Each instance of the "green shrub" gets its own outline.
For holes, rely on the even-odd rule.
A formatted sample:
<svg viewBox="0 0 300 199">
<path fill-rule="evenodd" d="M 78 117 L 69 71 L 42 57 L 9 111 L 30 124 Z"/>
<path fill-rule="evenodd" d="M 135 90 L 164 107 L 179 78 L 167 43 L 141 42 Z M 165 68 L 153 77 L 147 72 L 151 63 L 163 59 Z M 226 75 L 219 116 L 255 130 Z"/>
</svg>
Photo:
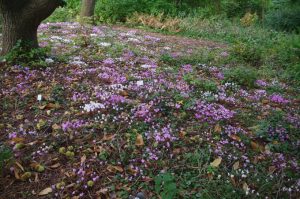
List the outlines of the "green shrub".
<svg viewBox="0 0 300 199">
<path fill-rule="evenodd" d="M 0 176 L 1 174 L 6 161 L 10 159 L 11 157 L 12 159 L 12 151 L 8 148 L 5 146 L 1 144 L 0 145 Z"/>
<path fill-rule="evenodd" d="M 255 83 L 258 78 L 258 74 L 256 70 L 250 67 L 236 67 L 238 68 L 233 68 L 226 71 L 225 72 L 224 76 L 225 76 L 224 82 L 234 82 L 242 86 L 250 88 L 254 88 L 255 87 Z"/>
<path fill-rule="evenodd" d="M 250 64 L 253 66 L 260 66 L 262 63 L 262 49 L 257 45 L 252 45 L 243 43 L 239 43 L 234 45 L 233 46 L 231 49 L 232 56 L 239 60 Z"/>
<path fill-rule="evenodd" d="M 28 44 L 18 41 L 18 42 L 8 54 L 3 57 L 4 60 L 8 63 L 12 65 L 16 65 L 27 66 L 30 68 L 45 67 L 48 65 L 45 61 L 46 57 L 47 59 L 47 54 L 49 54 L 49 48 L 38 48 L 30 49 L 29 51 Z"/>
<path fill-rule="evenodd" d="M 248 1 L 242 0 L 223 0 L 222 3 L 222 9 L 225 14 L 230 18 L 235 17 L 241 17 L 247 12 L 256 13 L 259 15 L 261 15 L 263 8 L 263 4 L 261 0 L 246 0 Z"/>
<path fill-rule="evenodd" d="M 100 21 L 110 23 L 121 22 L 125 22 L 127 17 L 131 16 L 134 12 L 144 12 L 148 9 L 147 4 L 148 6 L 148 2 L 145 0 L 102 0 L 104 1 L 99 1 L 96 6 L 96 11 L 95 9 L 96 16 Z"/>
<path fill-rule="evenodd" d="M 286 31 L 290 32 L 295 31 L 299 33 L 300 29 L 300 5 L 294 7 L 286 6 L 282 6 L 282 7 L 278 9 L 274 9 L 269 11 L 266 16 L 266 23 L 271 27 L 277 30 Z"/>
<path fill-rule="evenodd" d="M 156 193 L 160 195 L 162 198 L 167 199 L 174 199 L 177 193 L 177 189 L 174 176 L 172 174 L 168 173 L 162 173 L 158 175 L 157 175 L 154 180 L 155 184 L 155 189 Z"/>
</svg>

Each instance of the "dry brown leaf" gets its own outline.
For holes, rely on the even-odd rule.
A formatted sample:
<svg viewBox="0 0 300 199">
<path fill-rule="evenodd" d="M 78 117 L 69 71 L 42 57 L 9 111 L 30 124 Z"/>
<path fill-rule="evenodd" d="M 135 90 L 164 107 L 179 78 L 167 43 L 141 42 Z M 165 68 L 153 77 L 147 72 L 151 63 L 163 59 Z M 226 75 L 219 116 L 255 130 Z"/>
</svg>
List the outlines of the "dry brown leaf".
<svg viewBox="0 0 300 199">
<path fill-rule="evenodd" d="M 222 129 L 220 125 L 218 123 L 216 126 L 215 124 L 214 131 L 216 133 L 221 133 Z"/>
<path fill-rule="evenodd" d="M 186 136 L 187 132 L 183 131 L 180 131 L 179 136 L 180 138 L 184 138 Z"/>
<path fill-rule="evenodd" d="M 57 103 L 53 104 L 55 103 L 50 103 L 48 104 L 47 104 L 45 108 L 50 109 L 59 109 L 61 106 Z"/>
<path fill-rule="evenodd" d="M 123 172 L 123 168 L 119 166 L 108 165 L 107 170 L 110 172 L 114 173 L 119 172 Z"/>
<path fill-rule="evenodd" d="M 252 149 L 256 150 L 257 151 L 263 152 L 264 150 L 264 146 L 261 145 L 253 141 L 251 141 L 251 145 Z"/>
<path fill-rule="evenodd" d="M 141 134 L 137 134 L 137 136 L 135 144 L 137 146 L 144 146 L 144 143 L 143 138 Z"/>
<path fill-rule="evenodd" d="M 271 174 L 275 172 L 276 171 L 276 167 L 274 166 L 270 166 L 268 169 L 268 173 Z"/>
<path fill-rule="evenodd" d="M 40 192 L 39 193 L 38 195 L 41 196 L 47 195 L 52 192 L 52 188 L 51 187 L 47 187 L 49 188 L 46 188 Z"/>
<path fill-rule="evenodd" d="M 55 169 L 59 167 L 60 167 L 60 163 L 56 163 L 56 164 L 50 166 L 50 168 Z"/>
<path fill-rule="evenodd" d="M 18 167 L 14 166 L 14 174 L 16 179 L 20 179 L 20 169 Z"/>
<path fill-rule="evenodd" d="M 22 120 L 24 117 L 25 116 L 18 114 L 20 115 L 16 115 L 16 119 L 18 120 Z"/>
<path fill-rule="evenodd" d="M 238 160 L 237 162 L 234 163 L 233 168 L 235 170 L 239 169 L 240 164 Z"/>
<path fill-rule="evenodd" d="M 214 160 L 214 161 L 210 163 L 211 166 L 216 168 L 217 166 L 218 168 L 221 163 L 222 159 L 223 158 L 219 157 L 218 158 Z"/>
<path fill-rule="evenodd" d="M 16 138 L 12 138 L 12 141 L 16 143 L 21 143 L 25 141 L 25 139 L 20 137 L 14 137 Z"/>
<path fill-rule="evenodd" d="M 116 135 L 110 134 L 105 134 L 103 138 L 102 137 L 102 141 L 111 141 L 115 136 Z"/>
<path fill-rule="evenodd" d="M 14 163 L 24 172 L 25 171 L 23 166 L 17 161 Z"/>
<path fill-rule="evenodd" d="M 57 130 L 62 128 L 58 125 L 56 124 L 53 124 L 52 127 L 52 129 Z"/>
<path fill-rule="evenodd" d="M 229 137 L 234 140 L 240 142 L 241 140 L 241 138 L 239 136 L 235 135 L 230 135 Z"/>
<path fill-rule="evenodd" d="M 234 186 L 235 188 L 237 185 L 236 181 L 233 175 L 231 178 L 230 176 L 230 180 L 231 182 Z"/>
<path fill-rule="evenodd" d="M 81 158 L 81 164 L 83 164 L 86 160 L 86 155 L 84 154 Z"/>
<path fill-rule="evenodd" d="M 249 188 L 246 182 L 244 182 L 243 185 L 243 189 L 247 194 L 249 192 Z"/>
</svg>

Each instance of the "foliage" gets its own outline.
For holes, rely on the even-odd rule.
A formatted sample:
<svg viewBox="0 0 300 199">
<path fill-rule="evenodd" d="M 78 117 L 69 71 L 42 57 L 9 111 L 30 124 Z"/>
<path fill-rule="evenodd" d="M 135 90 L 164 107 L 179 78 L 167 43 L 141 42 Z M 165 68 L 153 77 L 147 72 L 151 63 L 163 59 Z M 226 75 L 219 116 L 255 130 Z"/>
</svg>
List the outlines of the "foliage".
<svg viewBox="0 0 300 199">
<path fill-rule="evenodd" d="M 155 190 L 162 198 L 167 199 L 171 199 L 175 198 L 176 194 L 177 194 L 177 190 L 174 176 L 172 174 L 165 172 L 167 173 L 162 173 L 155 177 L 154 182 L 155 180 Z"/>
<path fill-rule="evenodd" d="M 4 145 L 0 144 L 0 175 L 1 175 L 3 167 L 4 167 L 6 161 L 10 159 L 12 156 L 13 155 L 11 150 Z"/>
<path fill-rule="evenodd" d="M 255 87 L 255 82 L 258 78 L 258 74 L 254 68 L 248 67 L 240 66 L 242 67 L 233 68 L 226 71 L 224 75 L 225 75 L 224 83 L 225 82 L 234 82 L 242 86 L 249 87 L 247 88 L 251 88 Z"/>
<path fill-rule="evenodd" d="M 285 0 L 281 1 L 275 1 L 273 6 L 268 12 L 266 16 L 266 23 L 271 27 L 277 30 L 287 31 L 290 32 L 294 31 L 299 33 L 300 29 L 300 14 L 299 16 L 300 10 L 300 3 L 296 1 L 295 2 L 288 0 Z"/>
<path fill-rule="evenodd" d="M 30 68 L 41 67 L 45 67 L 48 65 L 45 61 L 49 52 L 49 48 L 36 48 L 28 50 L 27 44 L 23 42 L 19 41 L 17 43 L 9 53 L 2 58 L 8 63 L 14 65 L 29 66 Z"/>
<path fill-rule="evenodd" d="M 234 44 L 231 50 L 232 56 L 236 59 L 238 59 L 246 63 L 248 63 L 252 65 L 253 66 L 260 66 L 262 61 L 262 51 L 260 47 L 256 45 L 251 45 L 243 43 Z"/>
</svg>

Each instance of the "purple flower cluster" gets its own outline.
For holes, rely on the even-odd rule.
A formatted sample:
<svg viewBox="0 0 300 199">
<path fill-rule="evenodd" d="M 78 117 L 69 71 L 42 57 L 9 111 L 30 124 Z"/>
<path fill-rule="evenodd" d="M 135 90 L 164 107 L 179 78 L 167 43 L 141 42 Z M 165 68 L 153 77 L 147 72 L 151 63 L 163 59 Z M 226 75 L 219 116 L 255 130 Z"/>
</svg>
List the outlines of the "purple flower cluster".
<svg viewBox="0 0 300 199">
<path fill-rule="evenodd" d="M 167 126 L 162 128 L 161 131 L 155 131 L 154 136 L 155 141 L 159 143 L 162 142 L 166 142 L 166 146 L 169 147 L 170 147 L 170 141 L 172 141 L 176 140 L 176 136 L 175 138 L 172 134 L 172 131 L 170 127 L 170 125 Z"/>
<path fill-rule="evenodd" d="M 269 138 L 278 138 L 279 140 L 283 142 L 284 141 L 288 140 L 289 138 L 288 132 L 287 132 L 286 128 L 283 127 L 279 125 L 275 127 L 271 127 L 271 125 L 268 129 L 268 132 Z"/>
<path fill-rule="evenodd" d="M 64 132 L 72 130 L 75 130 L 80 128 L 86 125 L 86 124 L 87 123 L 82 120 L 77 120 L 73 121 L 69 121 L 62 123 L 62 129 Z"/>
<path fill-rule="evenodd" d="M 227 109 L 223 106 L 219 104 L 213 103 L 208 103 L 200 101 L 198 101 L 195 106 L 194 109 L 196 113 L 195 112 L 195 117 L 201 121 L 202 122 L 207 122 L 211 124 L 218 122 L 218 121 L 227 120 L 233 117 L 235 112 L 232 111 Z"/>
<path fill-rule="evenodd" d="M 276 94 L 272 94 L 274 95 L 271 95 L 269 99 L 270 99 L 270 101 L 275 103 L 282 104 L 286 104 L 290 102 L 290 101 L 281 96 L 282 95 Z"/>
<path fill-rule="evenodd" d="M 266 87 L 268 84 L 264 81 L 262 80 L 258 80 L 254 83 L 257 83 L 255 84 L 261 87 Z"/>
<path fill-rule="evenodd" d="M 108 103 L 112 104 L 116 105 L 114 104 L 124 103 L 126 101 L 125 97 L 121 96 L 122 95 L 118 95 L 114 94 L 116 95 L 111 95 L 109 99 L 108 98 Z"/>
<path fill-rule="evenodd" d="M 115 84 L 121 84 L 126 82 L 127 81 L 126 77 L 121 74 L 114 69 L 112 68 L 106 67 L 102 67 L 103 71 L 102 72 L 98 74 L 98 76 L 100 79 L 105 81 L 108 82 Z"/>
<path fill-rule="evenodd" d="M 193 70 L 192 65 L 188 64 L 184 65 L 183 64 L 182 69 L 184 74 L 187 73 L 191 73 Z"/>
<path fill-rule="evenodd" d="M 146 122 L 150 122 L 152 119 L 152 115 L 150 111 L 151 106 L 147 104 L 143 103 L 139 105 L 134 111 L 134 117 L 139 119 L 143 119 Z"/>
</svg>

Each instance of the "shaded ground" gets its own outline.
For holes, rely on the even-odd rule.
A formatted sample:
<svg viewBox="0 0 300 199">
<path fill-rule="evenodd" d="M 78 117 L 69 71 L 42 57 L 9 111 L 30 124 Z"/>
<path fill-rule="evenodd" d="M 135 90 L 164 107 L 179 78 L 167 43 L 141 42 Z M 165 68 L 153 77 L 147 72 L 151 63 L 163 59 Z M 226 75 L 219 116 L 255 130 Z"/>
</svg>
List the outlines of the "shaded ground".
<svg viewBox="0 0 300 199">
<path fill-rule="evenodd" d="M 0 141 L 13 151 L 14 158 L 7 164 L 0 180 L 0 198 L 126 198 L 141 192 L 149 198 L 266 198 L 298 198 L 300 185 L 299 176 L 299 101 L 295 100 L 298 90 L 276 80 L 257 80 L 253 88 L 226 81 L 226 72 L 232 65 L 214 66 L 210 62 L 227 59 L 229 55 L 224 45 L 206 41 L 201 41 L 122 28 L 96 27 L 83 27 L 76 23 L 41 24 L 39 32 L 41 46 L 50 46 L 52 57 L 45 60 L 50 67 L 42 69 L 30 69 L 25 66 L 1 67 L 1 85 L 0 100 L 1 106 Z"/>
</svg>

